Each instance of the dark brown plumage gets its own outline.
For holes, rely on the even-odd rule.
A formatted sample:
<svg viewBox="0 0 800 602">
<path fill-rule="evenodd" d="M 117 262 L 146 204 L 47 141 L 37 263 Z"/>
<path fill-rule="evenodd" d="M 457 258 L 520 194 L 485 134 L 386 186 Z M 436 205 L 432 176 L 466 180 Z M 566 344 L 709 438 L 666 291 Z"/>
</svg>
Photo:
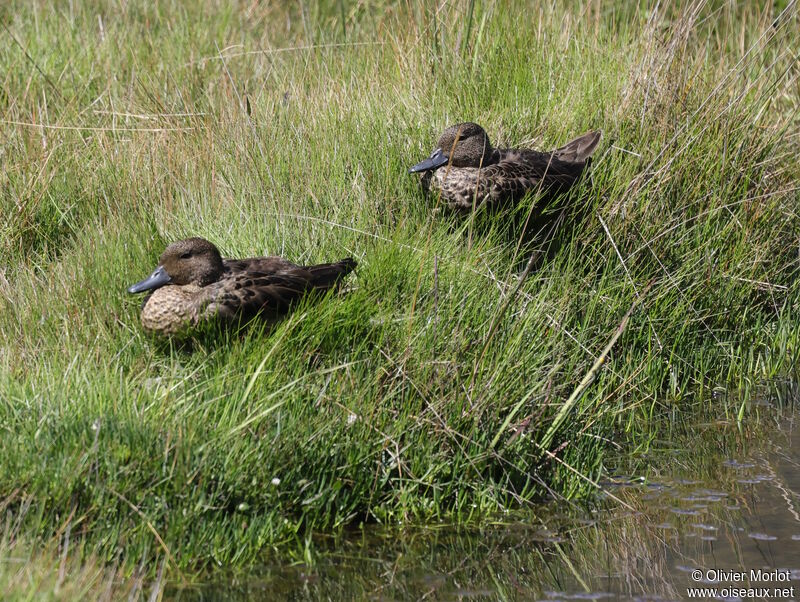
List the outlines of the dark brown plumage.
<svg viewBox="0 0 800 602">
<path fill-rule="evenodd" d="M 497 204 L 524 196 L 527 192 L 540 190 L 551 194 L 566 191 L 577 181 L 586 167 L 601 138 L 601 131 L 588 132 L 553 151 L 543 152 L 527 149 L 497 149 L 492 146 L 484 129 L 475 123 L 462 123 L 447 128 L 441 136 L 431 157 L 410 168 L 410 173 L 423 173 L 422 184 L 426 190 L 439 191 L 443 200 L 453 209 L 470 210 L 485 203 Z"/>
<path fill-rule="evenodd" d="M 337 285 L 356 265 L 355 259 L 349 258 L 337 262 L 308 266 L 299 266 L 279 257 L 263 257 L 243 259 L 222 259 L 216 247 L 208 241 L 201 238 L 190 238 L 170 244 L 160 258 L 158 267 L 149 277 L 127 289 L 131 293 L 153 291 L 142 305 L 141 319 L 144 329 L 151 332 L 168 335 L 183 333 L 202 322 L 216 319 L 231 322 L 245 321 L 257 317 L 267 319 L 276 318 L 290 309 L 293 304 L 309 293 L 327 290 Z"/>
</svg>

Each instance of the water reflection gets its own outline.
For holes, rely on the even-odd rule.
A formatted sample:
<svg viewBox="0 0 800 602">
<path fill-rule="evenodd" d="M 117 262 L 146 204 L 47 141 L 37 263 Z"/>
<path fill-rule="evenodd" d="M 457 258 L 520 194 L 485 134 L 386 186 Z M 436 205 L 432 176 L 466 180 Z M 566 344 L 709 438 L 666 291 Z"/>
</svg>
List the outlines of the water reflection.
<svg viewBox="0 0 800 602">
<path fill-rule="evenodd" d="M 168 591 L 168 598 L 182 600 L 314 600 L 318 599 L 419 600 L 687 600 L 689 587 L 795 587 L 795 596 L 800 599 L 800 431 L 795 426 L 796 412 L 791 409 L 759 408 L 760 417 L 748 420 L 746 426 L 719 420 L 704 425 L 700 432 L 677 435 L 671 445 L 636 459 L 619 458 L 617 476 L 602 482 L 607 491 L 634 508 L 634 512 L 612 503 L 600 510 L 569 507 L 563 502 L 547 504 L 525 519 L 493 524 L 479 529 L 417 528 L 402 531 L 371 528 L 323 547 L 314 566 L 265 566 L 255 577 L 222 579 L 217 576 L 212 584 Z M 780 571 L 774 583 L 752 582 L 750 570 Z M 748 576 L 744 582 L 731 582 L 738 571 Z M 787 574 L 790 582 L 776 582 Z"/>
</svg>

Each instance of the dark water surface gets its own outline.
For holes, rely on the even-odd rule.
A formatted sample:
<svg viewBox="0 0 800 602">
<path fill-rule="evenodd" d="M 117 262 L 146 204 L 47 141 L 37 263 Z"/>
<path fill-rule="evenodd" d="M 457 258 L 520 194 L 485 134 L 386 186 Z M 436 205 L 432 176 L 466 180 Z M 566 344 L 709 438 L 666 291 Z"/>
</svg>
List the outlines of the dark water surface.
<svg viewBox="0 0 800 602">
<path fill-rule="evenodd" d="M 535 510 L 535 517 L 495 523 L 479 529 L 419 528 L 384 530 L 374 527 L 338 541 L 327 550 L 318 551 L 314 565 L 265 566 L 250 577 L 223 580 L 191 588 L 167 591 L 167 598 L 183 600 L 569 600 L 691 600 L 690 587 L 718 588 L 694 599 L 800 599 L 800 424 L 800 412 L 794 407 L 753 406 L 741 426 L 734 418 L 708 420 L 653 446 L 639 458 L 619 458 L 617 475 L 603 482 L 605 502 L 597 509 L 578 508 L 565 502 L 552 502 Z"/>
</svg>

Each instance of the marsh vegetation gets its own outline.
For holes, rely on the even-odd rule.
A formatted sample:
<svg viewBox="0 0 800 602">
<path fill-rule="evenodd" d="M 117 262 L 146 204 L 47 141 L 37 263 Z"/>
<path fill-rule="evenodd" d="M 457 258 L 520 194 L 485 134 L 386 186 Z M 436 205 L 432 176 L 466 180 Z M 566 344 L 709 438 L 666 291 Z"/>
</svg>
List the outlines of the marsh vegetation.
<svg viewBox="0 0 800 602">
<path fill-rule="evenodd" d="M 179 580 L 210 567 L 245 569 L 269 556 L 312 561 L 314 535 L 375 523 L 391 527 L 438 522 L 472 524 L 552 498 L 593 499 L 612 443 L 632 453 L 645 451 L 666 421 L 698 398 L 712 404 L 717 392 L 736 389 L 744 401 L 755 384 L 794 374 L 798 362 L 799 128 L 798 3 L 691 2 L 637 8 L 630 3 L 390 2 L 250 3 L 98 0 L 80 3 L 11 0 L 0 5 L 0 380 L 0 497 L 5 542 L 66 555 L 88 576 L 94 570 Z M 138 325 L 139 303 L 124 290 L 148 271 L 168 242 L 191 236 L 207 237 L 229 257 L 277 254 L 304 265 L 352 255 L 359 265 L 345 292 L 301 305 L 283 322 L 197 341 L 190 350 L 149 338 Z M 463 217 L 439 210 L 406 169 L 428 154 L 443 127 L 467 119 L 483 125 L 496 145 L 553 148 L 590 128 L 604 130 L 588 179 L 553 207 L 530 237 L 517 236 L 536 198 L 504 212 Z M 57 585 L 59 563 L 46 555 L 35 580 Z M 747 421 L 745 402 L 730 411 Z"/>
</svg>

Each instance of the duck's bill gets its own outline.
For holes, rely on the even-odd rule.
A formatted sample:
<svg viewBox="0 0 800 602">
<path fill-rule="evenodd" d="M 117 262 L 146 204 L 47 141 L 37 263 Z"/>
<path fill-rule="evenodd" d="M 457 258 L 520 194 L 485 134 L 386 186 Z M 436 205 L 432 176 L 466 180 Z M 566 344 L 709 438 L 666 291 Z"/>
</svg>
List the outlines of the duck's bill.
<svg viewBox="0 0 800 602">
<path fill-rule="evenodd" d="M 127 289 L 128 293 L 134 294 L 156 289 L 169 283 L 170 283 L 171 279 L 167 273 L 163 266 L 158 266 L 149 277 L 131 286 Z"/>
<path fill-rule="evenodd" d="M 449 159 L 448 155 L 443 152 L 441 148 L 437 148 L 431 155 L 429 158 L 415 165 L 409 169 L 409 173 L 418 173 L 432 170 L 448 163 Z"/>
</svg>

